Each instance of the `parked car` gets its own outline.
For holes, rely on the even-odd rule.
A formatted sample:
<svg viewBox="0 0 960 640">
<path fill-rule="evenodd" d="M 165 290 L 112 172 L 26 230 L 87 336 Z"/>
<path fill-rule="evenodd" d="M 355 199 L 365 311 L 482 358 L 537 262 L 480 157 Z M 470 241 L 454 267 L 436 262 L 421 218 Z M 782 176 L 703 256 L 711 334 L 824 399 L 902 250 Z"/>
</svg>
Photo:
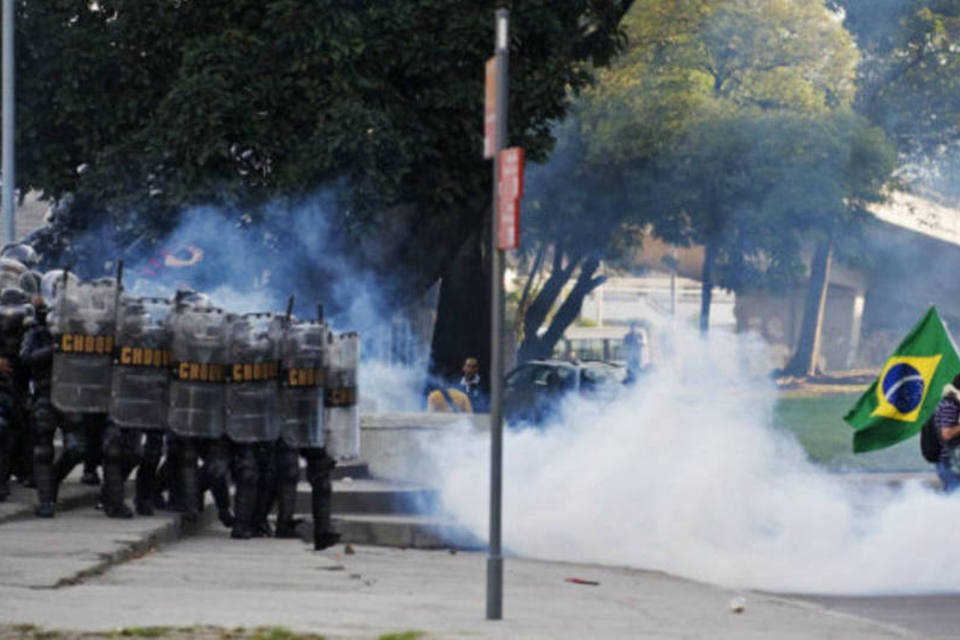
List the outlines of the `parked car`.
<svg viewBox="0 0 960 640">
<path fill-rule="evenodd" d="M 513 425 L 528 424 L 542 424 L 558 412 L 561 400 L 575 394 L 590 401 L 609 402 L 622 392 L 627 372 L 622 365 L 601 361 L 574 362 L 559 360 L 537 360 L 523 363 L 507 374 L 504 383 L 504 415 L 507 422 Z"/>
</svg>

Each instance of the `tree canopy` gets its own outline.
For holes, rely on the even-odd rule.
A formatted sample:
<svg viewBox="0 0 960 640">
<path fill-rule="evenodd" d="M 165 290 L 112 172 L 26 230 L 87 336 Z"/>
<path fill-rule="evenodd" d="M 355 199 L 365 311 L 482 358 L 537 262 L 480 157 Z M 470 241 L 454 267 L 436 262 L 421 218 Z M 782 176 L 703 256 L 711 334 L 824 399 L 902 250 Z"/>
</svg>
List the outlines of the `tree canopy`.
<svg viewBox="0 0 960 640">
<path fill-rule="evenodd" d="M 446 275 L 450 283 L 458 256 L 468 255 L 474 264 L 463 289 L 472 292 L 471 299 L 442 307 L 438 332 L 437 357 L 451 366 L 461 361 L 463 347 L 485 357 L 488 340 L 475 308 L 486 299 L 479 239 L 489 214 L 490 168 L 481 157 L 484 61 L 492 54 L 495 1 L 407 0 L 368 2 L 275 0 L 141 1 L 129 0 L 17 2 L 20 188 L 41 190 L 48 197 L 74 196 L 66 221 L 75 230 L 107 223 L 118 230 L 121 245 L 140 235 L 156 236 L 174 227 L 180 212 L 189 205 L 214 205 L 238 217 L 284 216 L 283 208 L 264 203 L 296 203 L 325 186 L 338 193 L 334 230 L 348 236 L 359 261 L 382 277 L 386 293 L 394 302 L 408 299 Z M 530 160 L 545 159 L 552 146 L 551 122 L 563 117 L 570 96 L 588 85 L 594 66 L 606 64 L 623 43 L 619 23 L 633 0 L 526 0 L 511 7 L 509 142 L 524 147 Z M 469 324 L 454 319 L 455 336 L 445 338 L 444 317 L 469 318 Z"/>
<path fill-rule="evenodd" d="M 625 20 L 629 36 L 629 52 L 588 93 L 584 119 L 591 136 L 589 155 L 594 162 L 628 166 L 654 176 L 640 184 L 653 192 L 634 199 L 645 202 L 654 233 L 672 243 L 705 245 L 701 329 L 707 328 L 711 288 L 716 284 L 733 289 L 781 283 L 801 273 L 800 252 L 802 234 L 823 226 L 822 221 L 842 218 L 856 199 L 875 197 L 889 169 L 882 143 L 876 146 L 878 133 L 852 113 L 858 53 L 839 17 L 817 0 L 759 2 L 752 0 L 722 0 L 695 2 L 639 1 Z M 858 169 L 853 162 L 866 162 L 870 169 Z M 877 153 L 865 158 L 866 149 Z"/>
</svg>

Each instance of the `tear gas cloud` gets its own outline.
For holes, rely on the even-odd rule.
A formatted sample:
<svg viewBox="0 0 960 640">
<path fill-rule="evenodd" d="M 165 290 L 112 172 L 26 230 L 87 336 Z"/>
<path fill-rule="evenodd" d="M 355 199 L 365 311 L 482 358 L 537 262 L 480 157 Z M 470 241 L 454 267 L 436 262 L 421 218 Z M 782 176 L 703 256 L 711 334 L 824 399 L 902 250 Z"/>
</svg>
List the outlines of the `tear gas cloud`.
<svg viewBox="0 0 960 640">
<path fill-rule="evenodd" d="M 789 592 L 849 594 L 959 591 L 960 579 L 949 570 L 960 557 L 949 523 L 960 521 L 960 503 L 915 483 L 898 490 L 872 485 L 855 485 L 808 462 L 800 445 L 790 435 L 772 427 L 776 395 L 765 348 L 754 337 L 715 333 L 706 341 L 691 333 L 676 334 L 653 372 L 622 400 L 603 408 L 574 401 L 565 407 L 563 422 L 542 430 L 507 431 L 504 447 L 503 541 L 508 552 L 525 556 L 653 569 L 732 587 Z M 485 540 L 488 527 L 489 436 L 465 428 L 433 446 L 427 465 L 444 470 L 435 480 L 441 491 L 442 508 Z"/>
<path fill-rule="evenodd" d="M 188 287 L 209 295 L 214 304 L 234 313 L 271 311 L 285 313 L 290 294 L 295 296 L 295 315 L 304 319 L 316 317 L 318 303 L 323 303 L 328 323 L 337 331 L 357 330 L 363 340 L 375 338 L 389 324 L 394 311 L 383 296 L 388 285 L 356 262 L 348 248 L 349 240 L 341 227 L 343 216 L 333 192 L 323 192 L 302 206 L 287 208 L 272 204 L 263 211 L 263 223 L 214 207 L 200 207 L 184 211 L 176 228 L 160 241 L 159 247 L 116 250 L 113 255 L 123 255 L 126 262 L 124 280 L 126 290 L 132 294 L 172 298 L 177 289 Z M 426 370 L 419 360 L 426 357 L 425 345 L 413 344 L 403 366 L 366 358 L 360 370 L 361 401 L 368 410 L 419 410 L 424 379 L 415 372 Z M 94 245 L 101 249 L 97 254 L 106 256 L 103 246 L 115 246 L 107 233 L 97 232 L 77 243 L 81 246 Z"/>
</svg>

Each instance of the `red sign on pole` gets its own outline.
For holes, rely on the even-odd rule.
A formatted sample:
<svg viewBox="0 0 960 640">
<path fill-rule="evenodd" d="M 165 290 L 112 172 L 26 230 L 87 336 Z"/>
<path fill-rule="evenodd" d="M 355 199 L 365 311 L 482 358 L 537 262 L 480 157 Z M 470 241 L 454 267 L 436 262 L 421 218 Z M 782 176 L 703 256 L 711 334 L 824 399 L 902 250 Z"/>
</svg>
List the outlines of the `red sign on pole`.
<svg viewBox="0 0 960 640">
<path fill-rule="evenodd" d="M 489 159 L 495 156 L 496 137 L 496 105 L 497 63 L 495 57 L 491 57 L 486 63 L 485 80 L 484 128 L 484 138 L 483 159 Z"/>
<path fill-rule="evenodd" d="M 498 248 L 502 250 L 509 250 L 516 249 L 519 244 L 519 214 L 520 210 L 519 203 L 523 193 L 524 149 L 516 147 L 501 150 L 498 159 L 497 211 L 498 223 Z"/>
</svg>

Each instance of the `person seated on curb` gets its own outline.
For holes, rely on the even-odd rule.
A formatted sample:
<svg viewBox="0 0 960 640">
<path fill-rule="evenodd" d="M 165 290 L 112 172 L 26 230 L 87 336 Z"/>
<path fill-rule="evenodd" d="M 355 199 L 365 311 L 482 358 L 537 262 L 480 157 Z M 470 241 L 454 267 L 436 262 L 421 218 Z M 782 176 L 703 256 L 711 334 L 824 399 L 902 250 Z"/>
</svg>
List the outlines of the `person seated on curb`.
<svg viewBox="0 0 960 640">
<path fill-rule="evenodd" d="M 453 387 L 443 387 L 439 385 L 433 384 L 427 396 L 427 412 L 452 413 L 473 413 L 473 409 L 469 397 L 463 392 Z"/>
</svg>

